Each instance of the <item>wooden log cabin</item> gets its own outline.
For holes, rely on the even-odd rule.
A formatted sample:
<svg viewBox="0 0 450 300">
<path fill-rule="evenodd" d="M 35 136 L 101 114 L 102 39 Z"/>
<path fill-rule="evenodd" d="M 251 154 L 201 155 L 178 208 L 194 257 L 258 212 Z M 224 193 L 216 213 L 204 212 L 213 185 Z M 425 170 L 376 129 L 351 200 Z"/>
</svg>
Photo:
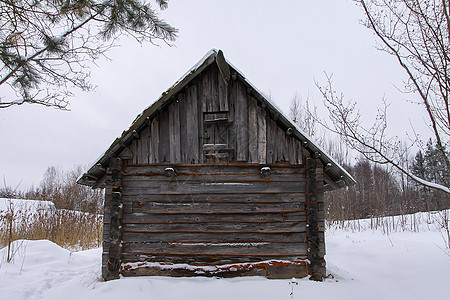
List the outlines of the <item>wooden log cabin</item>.
<svg viewBox="0 0 450 300">
<path fill-rule="evenodd" d="M 324 191 L 354 184 L 354 179 L 328 155 L 317 146 L 287 118 L 232 65 L 225 59 L 222 51 L 211 50 L 152 105 L 142 112 L 132 124 L 78 180 L 80 184 L 106 189 L 104 216 L 102 274 L 106 280 L 127 276 L 150 275 L 185 276 L 224 276 L 262 275 L 271 278 L 290 278 L 311 275 L 312 279 L 321 280 L 325 275 L 324 207 L 323 200 Z"/>
</svg>

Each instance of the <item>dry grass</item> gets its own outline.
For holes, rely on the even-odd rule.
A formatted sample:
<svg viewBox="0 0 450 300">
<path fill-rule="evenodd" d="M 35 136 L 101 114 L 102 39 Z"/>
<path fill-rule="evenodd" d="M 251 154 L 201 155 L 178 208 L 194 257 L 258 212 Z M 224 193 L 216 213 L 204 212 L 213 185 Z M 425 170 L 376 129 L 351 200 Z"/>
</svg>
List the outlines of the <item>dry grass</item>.
<svg viewBox="0 0 450 300">
<path fill-rule="evenodd" d="M 102 240 L 102 216 L 81 212 L 68 210 L 33 207 L 34 208 L 16 206 L 13 204 L 5 211 L 0 212 L 0 247 L 4 247 L 13 241 L 21 239 L 36 240 L 43 239 L 47 239 L 67 249 L 74 250 L 88 249 L 101 246 Z"/>
</svg>

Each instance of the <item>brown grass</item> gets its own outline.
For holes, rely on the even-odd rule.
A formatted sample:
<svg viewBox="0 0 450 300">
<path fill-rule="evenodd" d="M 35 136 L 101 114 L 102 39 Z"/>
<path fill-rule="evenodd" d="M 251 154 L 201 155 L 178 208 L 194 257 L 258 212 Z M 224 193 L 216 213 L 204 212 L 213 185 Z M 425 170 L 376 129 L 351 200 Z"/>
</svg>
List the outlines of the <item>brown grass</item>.
<svg viewBox="0 0 450 300">
<path fill-rule="evenodd" d="M 0 212 L 0 247 L 7 246 L 9 242 L 21 239 L 36 240 L 43 239 L 47 239 L 67 249 L 74 250 L 82 250 L 101 246 L 102 240 L 102 216 L 82 212 L 67 210 L 61 210 L 44 208 L 40 209 L 30 209 L 11 206 L 7 211 Z"/>
</svg>

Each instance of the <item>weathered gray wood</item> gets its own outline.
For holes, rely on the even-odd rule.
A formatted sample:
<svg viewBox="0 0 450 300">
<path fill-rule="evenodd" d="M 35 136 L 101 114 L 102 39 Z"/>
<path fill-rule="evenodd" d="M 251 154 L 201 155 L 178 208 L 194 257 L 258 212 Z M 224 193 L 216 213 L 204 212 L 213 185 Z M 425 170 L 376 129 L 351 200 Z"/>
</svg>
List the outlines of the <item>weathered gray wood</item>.
<svg viewBox="0 0 450 300">
<path fill-rule="evenodd" d="M 179 136 L 180 142 L 180 162 L 183 163 L 189 163 L 189 158 L 190 154 L 187 152 L 188 138 L 188 130 L 186 125 L 187 123 L 186 106 L 187 108 L 186 101 L 186 94 L 184 93 L 180 93 L 177 98 L 178 99 L 179 113 L 179 118 L 178 122 L 180 137 Z"/>
<path fill-rule="evenodd" d="M 122 200 L 125 203 L 137 201 L 142 203 L 149 202 L 154 202 L 185 203 L 204 203 L 202 202 L 211 203 L 215 202 L 232 203 L 274 203 L 298 201 L 305 202 L 305 192 L 300 193 L 265 193 L 243 194 L 233 194 L 231 198 L 230 195 L 225 193 L 221 194 L 210 194 L 206 193 L 202 194 L 191 194 L 189 193 L 172 195 L 162 194 L 152 194 L 148 195 L 144 194 L 134 195 L 123 195 Z"/>
<path fill-rule="evenodd" d="M 268 193 L 291 192 L 305 192 L 305 187 L 303 182 L 219 182 L 197 182 L 191 181 L 177 182 L 175 181 L 167 183 L 163 185 L 154 181 L 147 182 L 128 180 L 124 177 L 124 182 L 127 188 L 123 190 L 123 195 L 148 194 L 184 194 L 188 193 L 195 194 L 206 194 L 204 193 L 216 194 L 229 193 L 227 194 L 252 193 Z"/>
<path fill-rule="evenodd" d="M 228 110 L 229 108 L 228 117 L 228 121 L 233 125 L 228 128 L 228 135 L 229 133 L 228 142 L 229 146 L 234 150 L 230 155 L 230 161 L 234 162 L 235 160 L 236 162 L 236 133 L 237 129 L 235 124 L 234 124 L 236 116 L 236 99 L 237 95 L 236 94 L 237 90 L 236 86 L 237 82 L 235 81 L 230 81 L 227 89 L 228 93 Z"/>
<path fill-rule="evenodd" d="M 282 254 L 288 256 L 304 255 L 306 252 L 306 245 L 300 242 L 296 243 L 257 243 L 250 245 L 243 245 L 239 243 L 233 246 L 229 246 L 209 244 L 203 245 L 199 244 L 177 243 L 127 243 L 123 245 L 123 253 L 139 253 L 153 255 L 189 255 L 187 256 L 195 255 L 234 256 L 238 255 L 255 256 L 276 256 Z"/>
<path fill-rule="evenodd" d="M 136 201 L 141 202 L 160 202 L 183 203 L 185 202 L 190 203 L 200 203 L 204 202 L 211 203 L 215 202 L 232 203 L 275 203 L 299 201 L 305 202 L 305 193 L 301 192 L 289 193 L 285 192 L 279 193 L 244 193 L 232 194 L 232 198 L 228 193 L 209 194 L 211 193 L 194 194 L 187 192 L 183 194 L 176 194 L 172 195 L 168 194 L 150 194 L 128 195 L 126 194 L 122 196 L 122 202 L 132 202 Z"/>
<path fill-rule="evenodd" d="M 111 188 L 110 201 L 110 206 L 109 210 L 111 215 L 109 219 L 109 225 L 107 229 L 109 236 L 107 247 L 108 254 L 106 260 L 103 261 L 104 269 L 103 267 L 104 272 L 102 275 L 105 280 L 107 280 L 119 278 L 119 271 L 121 263 L 121 229 L 121 212 L 122 208 L 121 201 L 121 176 L 120 172 L 121 168 L 121 160 L 118 158 L 113 158 L 110 163 L 111 167 L 109 171 L 111 174 L 110 184 L 106 184 Z"/>
<path fill-rule="evenodd" d="M 220 277 L 225 278 L 243 276 L 266 276 L 266 267 L 258 265 L 255 266 L 251 265 L 248 267 L 239 268 L 235 267 L 232 267 L 219 270 L 210 270 L 199 267 L 197 269 L 193 268 L 185 269 L 187 268 L 164 268 L 156 266 L 151 266 L 143 267 L 135 269 L 131 268 L 122 270 L 122 275 L 126 277 L 139 276 L 159 276 L 182 277 L 204 276 L 207 277 Z"/>
<path fill-rule="evenodd" d="M 170 162 L 175 163 L 181 162 L 180 133 L 180 115 L 178 102 L 174 102 L 169 107 L 169 126 L 170 158 Z"/>
<path fill-rule="evenodd" d="M 266 233 L 281 233 L 306 232 L 306 222 L 286 222 L 284 223 L 266 223 L 262 224 L 252 223 L 209 223 L 187 224 L 123 224 L 123 232 L 169 232 L 192 233 L 210 232 L 213 233 Z"/>
<path fill-rule="evenodd" d="M 224 79 L 222 75 L 222 78 L 219 79 L 218 88 L 219 106 L 219 110 L 222 111 L 229 111 L 228 91 L 228 87 L 231 86 L 226 83 L 229 81 L 225 80 Z"/>
<path fill-rule="evenodd" d="M 141 157 L 141 163 L 145 164 L 149 163 L 150 140 L 150 127 L 146 127 L 140 134 L 141 145 L 140 150 L 142 152 Z"/>
<path fill-rule="evenodd" d="M 212 87 L 211 89 L 212 84 L 210 68 L 208 70 L 204 72 L 202 77 L 201 80 L 201 87 L 202 95 L 201 93 L 202 107 L 202 111 L 205 112 L 211 112 L 213 111 L 212 104 Z"/>
<path fill-rule="evenodd" d="M 123 263 L 134 262 L 142 262 L 146 261 L 149 262 L 172 263 L 176 263 L 200 265 L 222 265 L 226 264 L 249 263 L 272 260 L 276 259 L 292 261 L 300 261 L 307 258 L 307 254 L 305 253 L 301 255 L 291 256 L 282 254 L 269 256 L 248 256 L 244 255 L 226 256 L 197 255 L 190 256 L 182 255 L 176 255 L 172 256 L 166 255 L 155 255 L 135 253 L 123 253 Z"/>
<path fill-rule="evenodd" d="M 146 162 L 144 162 L 143 151 L 143 138 L 139 134 L 135 133 L 136 139 L 135 138 L 136 144 L 136 159 L 137 163 L 142 164 Z"/>
<path fill-rule="evenodd" d="M 240 163 L 236 164 L 233 164 L 217 166 L 205 164 L 188 165 L 180 164 L 172 165 L 174 164 L 144 165 L 129 165 L 123 167 L 123 174 L 125 175 L 145 175 L 143 176 L 163 175 L 165 168 L 169 166 L 174 167 L 178 175 L 191 175 L 195 176 L 202 175 L 209 175 L 213 176 L 220 175 L 246 175 L 248 176 L 259 175 L 261 170 L 262 165 L 255 165 Z M 297 174 L 305 176 L 306 171 L 304 166 L 289 166 L 278 164 L 269 164 L 270 169 L 273 176 L 277 174 Z"/>
<path fill-rule="evenodd" d="M 248 136 L 248 107 L 247 96 L 245 88 L 240 82 L 237 82 L 235 86 L 236 90 L 235 109 L 235 120 L 234 122 L 236 138 L 236 161 L 247 161 L 248 157 L 248 149 L 249 145 Z"/>
<path fill-rule="evenodd" d="M 256 99 L 250 96 L 247 97 L 248 107 L 248 148 L 249 146 L 248 153 L 248 162 L 253 163 L 259 163 L 258 146 L 258 127 L 257 104 Z"/>
<path fill-rule="evenodd" d="M 221 234 L 213 233 L 179 233 L 165 232 L 161 233 L 131 232 L 124 232 L 122 239 L 122 243 L 129 243 L 140 242 L 144 243 L 149 242 L 185 243 L 258 243 L 265 242 L 288 243 L 296 242 L 303 243 L 306 236 L 305 232 L 277 234 L 269 233 L 219 233 Z"/>
<path fill-rule="evenodd" d="M 138 141 L 137 140 L 133 140 L 131 144 L 130 143 L 130 148 L 133 156 L 132 160 L 134 164 L 138 164 L 138 149 L 137 145 Z"/>
<path fill-rule="evenodd" d="M 305 263 L 301 265 L 268 265 L 267 268 L 267 278 L 272 279 L 283 279 L 300 278 L 304 277 L 308 275 L 308 270 Z"/>
<path fill-rule="evenodd" d="M 212 65 L 210 70 L 211 74 L 210 76 L 211 80 L 211 96 L 212 108 L 212 112 L 218 112 L 220 111 L 219 92 L 219 80 L 221 80 L 219 77 L 219 73 L 217 65 Z"/>
<path fill-rule="evenodd" d="M 227 86 L 231 76 L 230 68 L 224 57 L 223 53 L 220 49 L 216 57 L 216 63 L 218 67 L 221 77 L 222 80 L 221 81 Z"/>
<path fill-rule="evenodd" d="M 152 163 L 158 163 L 159 161 L 159 117 L 155 117 L 152 121 L 151 126 L 151 132 L 150 136 L 151 138 L 150 145 L 149 162 Z"/>
<path fill-rule="evenodd" d="M 276 146 L 277 152 L 277 156 L 276 161 L 279 162 L 285 162 L 286 160 L 286 144 L 285 133 L 281 128 L 277 126 L 276 129 L 276 142 L 277 142 Z"/>
<path fill-rule="evenodd" d="M 253 223 L 288 222 L 306 222 L 306 211 L 300 211 L 302 212 L 286 213 L 253 213 L 249 214 L 245 213 L 223 214 L 213 213 L 215 214 L 178 214 L 175 216 L 172 214 L 166 215 L 168 214 L 126 213 L 123 216 L 123 223 L 132 224 L 169 224 L 184 223 L 182 224 L 191 223 L 195 224 L 198 223 L 206 223 L 210 222 L 219 223 Z"/>
<path fill-rule="evenodd" d="M 159 161 L 162 162 L 169 162 L 170 160 L 170 139 L 168 130 L 169 128 L 169 109 L 165 109 L 159 112 Z"/>
<path fill-rule="evenodd" d="M 319 252 L 318 254 L 321 259 L 322 265 L 325 269 L 325 261 L 324 257 L 326 253 L 324 232 L 325 228 L 325 219 L 324 188 L 324 173 L 323 166 L 319 159 L 317 160 L 316 178 L 317 202 L 318 206 L 319 228 L 319 239 L 320 243 L 319 248 Z M 322 272 L 326 274 L 325 270 Z"/>
<path fill-rule="evenodd" d="M 196 85 L 193 85 L 188 88 L 188 92 L 186 102 L 186 110 L 187 142 L 186 152 L 188 153 L 189 163 L 195 164 L 200 162 L 199 159 L 200 158 L 199 151 L 200 153 L 199 140 L 200 135 L 199 128 L 199 113 L 198 108 L 197 89 Z"/>
<path fill-rule="evenodd" d="M 166 184 L 175 183 L 181 184 L 186 181 L 192 182 L 205 183 L 209 182 L 214 183 L 242 183 L 263 182 L 267 183 L 286 182 L 305 182 L 306 180 L 304 174 L 272 174 L 267 179 L 260 174 L 211 174 L 200 174 L 196 175 L 182 174 L 178 173 L 175 167 L 176 176 L 172 178 L 167 178 L 160 174 L 154 175 L 125 175 L 124 179 L 128 181 L 141 181 L 150 182 L 155 181 Z"/>
<path fill-rule="evenodd" d="M 258 163 L 263 164 L 265 164 L 267 155 L 266 151 L 267 145 L 267 138 L 266 133 L 267 135 L 266 122 L 266 113 L 265 109 L 264 109 L 260 107 L 257 108 L 258 120 Z"/>
<path fill-rule="evenodd" d="M 276 145 L 277 138 L 276 133 L 276 124 L 274 120 L 268 117 L 267 120 L 266 124 L 267 128 L 266 132 L 267 136 L 266 153 L 266 160 L 267 164 L 271 164 L 276 162 L 276 158 L 277 154 Z"/>
<path fill-rule="evenodd" d="M 298 201 L 288 203 L 189 203 L 147 202 L 134 202 L 130 205 L 125 205 L 125 213 L 153 213 L 172 214 L 195 213 L 211 214 L 226 213 L 265 213 L 288 212 L 298 212 L 303 211 L 305 206 L 304 202 Z"/>
<path fill-rule="evenodd" d="M 317 197 L 318 197 L 317 190 L 318 181 L 316 177 L 317 161 L 313 158 L 309 158 L 306 160 L 307 176 L 307 210 L 308 222 L 307 234 L 308 258 L 310 261 L 310 269 L 311 279 L 314 280 L 322 281 L 326 275 L 326 271 L 324 267 L 325 263 L 322 253 L 321 249 L 320 232 L 320 225 L 319 221 Z"/>
<path fill-rule="evenodd" d="M 204 144 L 203 146 L 203 150 L 206 151 L 226 150 L 228 150 L 228 144 L 224 143 L 215 143 L 213 144 Z"/>
<path fill-rule="evenodd" d="M 133 155 L 129 147 L 125 147 L 122 151 L 119 156 L 123 161 L 126 160 L 132 159 L 133 157 Z"/>
<path fill-rule="evenodd" d="M 300 141 L 299 141 L 295 139 L 295 148 L 297 160 L 296 164 L 297 163 L 299 165 L 303 164 L 303 156 L 302 147 Z"/>
</svg>

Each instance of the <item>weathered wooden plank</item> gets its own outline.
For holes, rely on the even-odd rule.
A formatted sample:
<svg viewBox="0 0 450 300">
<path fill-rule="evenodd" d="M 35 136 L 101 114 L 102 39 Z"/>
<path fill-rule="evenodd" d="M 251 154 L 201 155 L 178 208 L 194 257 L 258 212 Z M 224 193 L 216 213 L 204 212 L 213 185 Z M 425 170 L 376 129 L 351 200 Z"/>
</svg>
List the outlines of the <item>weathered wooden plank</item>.
<svg viewBox="0 0 450 300">
<path fill-rule="evenodd" d="M 320 254 L 324 252 L 324 248 L 321 250 L 323 244 L 320 240 L 320 224 L 318 212 L 318 206 L 317 199 L 318 195 L 317 190 L 318 185 L 323 185 L 323 178 L 320 178 L 320 174 L 317 174 L 317 170 L 323 168 L 318 168 L 317 160 L 313 158 L 309 158 L 306 160 L 307 176 L 307 213 L 308 217 L 307 219 L 308 225 L 307 234 L 308 258 L 310 261 L 310 272 L 313 280 L 322 280 L 322 278 L 326 276 L 324 267 L 325 263 L 324 257 Z M 321 183 L 317 179 L 321 179 Z"/>
<path fill-rule="evenodd" d="M 138 162 L 138 153 L 137 140 L 135 139 L 131 142 L 130 147 L 132 154 L 133 158 L 132 159 L 133 163 L 137 164 Z"/>
<path fill-rule="evenodd" d="M 285 222 L 283 223 L 265 223 L 261 224 L 253 223 L 203 223 L 193 224 L 189 223 L 183 224 L 123 224 L 122 228 L 123 232 L 146 232 L 150 233 L 157 232 L 202 233 L 246 233 L 283 233 L 306 232 L 306 222 Z"/>
<path fill-rule="evenodd" d="M 202 102 L 202 111 L 205 112 L 212 112 L 212 103 L 211 99 L 212 97 L 211 92 L 212 94 L 211 83 L 211 73 L 209 68 L 208 70 L 204 72 L 202 77 L 201 80 L 201 90 L 202 92 L 201 96 Z"/>
<path fill-rule="evenodd" d="M 197 194 L 212 193 L 210 194 L 225 193 L 231 194 L 248 193 L 268 193 L 291 192 L 305 192 L 305 186 L 304 182 L 220 182 L 202 182 L 186 181 L 180 182 L 174 181 L 163 184 L 153 181 L 135 181 L 124 179 L 125 190 L 124 188 L 123 195 L 143 194 L 158 194 L 162 193 L 169 194 L 187 194 L 185 193 Z"/>
<path fill-rule="evenodd" d="M 258 129 L 259 123 L 258 125 L 257 106 L 257 101 L 253 97 L 249 96 L 247 97 L 248 107 L 248 162 L 253 163 L 259 163 L 258 146 Z"/>
<path fill-rule="evenodd" d="M 269 165 L 276 162 L 276 140 L 276 124 L 268 115 L 266 119 L 267 120 L 266 125 L 267 126 L 266 133 L 267 137 L 266 152 L 266 161 Z"/>
<path fill-rule="evenodd" d="M 217 65 L 212 65 L 210 70 L 211 74 L 211 93 L 212 111 L 214 112 L 218 112 L 220 111 L 219 92 L 219 79 L 223 80 L 219 78 L 219 71 Z"/>
<path fill-rule="evenodd" d="M 175 163 L 181 162 L 180 135 L 180 115 L 178 102 L 176 101 L 169 106 L 169 131 L 170 153 L 170 162 Z"/>
<path fill-rule="evenodd" d="M 235 87 L 237 83 L 236 81 L 230 81 L 227 89 L 228 91 L 228 106 L 229 111 L 228 116 L 228 120 L 233 126 L 228 127 L 228 144 L 230 148 L 234 150 L 231 154 L 230 152 L 230 158 L 229 156 L 230 161 L 236 161 L 236 131 L 237 129 L 234 123 L 236 114 L 236 96 L 237 88 Z"/>
<path fill-rule="evenodd" d="M 188 130 L 186 125 L 187 123 L 186 99 L 186 95 L 185 93 L 182 93 L 178 94 L 179 118 L 180 142 L 180 162 L 183 163 L 189 163 L 189 158 L 188 158 L 190 154 L 187 152 L 188 138 Z"/>
<path fill-rule="evenodd" d="M 305 202 L 305 193 L 265 193 L 243 194 L 234 194 L 231 198 L 229 194 L 222 193 L 224 194 L 194 194 L 187 193 L 183 194 L 169 195 L 164 194 L 148 195 L 143 194 L 130 196 L 123 195 L 122 199 L 123 203 L 136 201 L 141 202 L 160 202 L 183 203 L 185 202 L 190 203 L 194 202 L 199 203 L 206 202 L 210 203 L 217 202 L 240 203 L 264 203 L 285 202 L 300 201 Z"/>
<path fill-rule="evenodd" d="M 120 153 L 119 156 L 122 160 L 123 161 L 132 160 L 133 156 L 133 155 L 129 147 L 125 147 Z"/>
<path fill-rule="evenodd" d="M 219 77 L 218 88 L 219 106 L 219 110 L 222 111 L 227 111 L 229 110 L 228 97 L 228 86 L 230 85 L 227 85 L 224 79 L 220 78 Z"/>
<path fill-rule="evenodd" d="M 197 255 L 232 256 L 240 255 L 253 256 L 278 256 L 282 253 L 283 256 L 291 256 L 304 255 L 306 252 L 306 244 L 301 242 L 295 243 L 254 243 L 250 244 L 238 243 L 228 246 L 213 244 L 201 244 L 179 243 L 131 243 L 123 244 L 122 249 L 123 253 L 139 253 L 153 255 Z"/>
<path fill-rule="evenodd" d="M 222 51 L 220 50 L 219 50 L 216 57 L 216 62 L 219 72 L 221 76 L 222 81 L 226 82 L 224 83 L 227 84 L 230 80 L 231 74 L 230 67 L 225 59 Z"/>
<path fill-rule="evenodd" d="M 230 127 L 226 124 L 215 124 L 215 129 L 216 127 L 215 134 L 215 139 L 214 144 L 224 144 L 228 146 L 228 129 Z"/>
<path fill-rule="evenodd" d="M 136 162 L 140 164 L 144 163 L 143 160 L 142 144 L 142 140 L 140 137 L 135 139 L 136 145 Z"/>
<path fill-rule="evenodd" d="M 258 122 L 258 163 L 263 164 L 267 163 L 266 162 L 267 155 L 266 151 L 267 147 L 267 139 L 266 118 L 266 112 L 264 108 L 259 107 L 257 108 Z"/>
<path fill-rule="evenodd" d="M 129 165 L 123 167 L 123 175 L 163 175 L 165 167 L 173 167 L 179 176 L 184 175 L 245 175 L 259 175 L 261 170 L 262 165 L 250 165 L 242 163 L 233 164 L 217 166 L 207 165 L 184 165 L 180 164 L 174 165 L 170 164 L 148 165 Z M 272 175 L 281 174 L 306 174 L 305 167 L 303 166 L 292 166 L 268 164 L 271 169 Z"/>
<path fill-rule="evenodd" d="M 186 135 L 187 146 L 185 150 L 188 155 L 189 160 L 188 163 L 194 164 L 199 163 L 199 157 L 200 159 L 199 151 L 200 153 L 199 140 L 200 133 L 199 130 L 199 116 L 197 94 L 197 89 L 196 85 L 191 85 L 188 89 L 186 105 L 186 121 L 187 137 Z"/>
<path fill-rule="evenodd" d="M 267 278 L 270 279 L 284 279 L 299 278 L 306 277 L 308 274 L 308 270 L 307 266 L 302 264 L 303 265 L 268 265 L 267 268 Z"/>
<path fill-rule="evenodd" d="M 132 232 L 124 232 L 122 239 L 122 243 L 139 242 L 155 242 L 178 243 L 258 243 L 265 242 L 288 243 L 296 242 L 303 243 L 307 233 L 286 233 L 282 234 L 260 233 L 222 233 L 218 234 L 214 233 L 150 233 L 140 232 L 136 233 Z"/>
<path fill-rule="evenodd" d="M 245 88 L 241 83 L 237 82 L 235 86 L 236 90 L 235 108 L 235 119 L 234 123 L 236 136 L 236 161 L 247 161 L 248 157 L 248 109 L 247 96 Z"/>
<path fill-rule="evenodd" d="M 150 144 L 149 163 L 158 163 L 160 162 L 159 157 L 159 117 L 157 116 L 152 120 L 151 127 L 151 133 L 150 135 L 151 139 Z"/>
<path fill-rule="evenodd" d="M 294 143 L 295 147 L 297 162 L 296 160 L 296 164 L 300 165 L 303 164 L 303 156 L 301 142 L 296 139 L 294 139 Z"/>
<path fill-rule="evenodd" d="M 142 154 L 141 153 L 141 157 L 140 161 L 144 164 L 149 163 L 149 157 L 150 137 L 150 127 L 145 127 L 140 134 L 140 139 L 141 145 L 140 150 Z"/>
<path fill-rule="evenodd" d="M 277 131 L 276 136 L 276 140 L 275 145 L 277 152 L 277 156 L 276 161 L 279 162 L 283 162 L 287 161 L 287 151 L 285 133 L 281 128 L 277 126 L 276 131 Z"/>
<path fill-rule="evenodd" d="M 159 224 L 194 223 L 192 224 L 201 223 L 207 223 L 211 222 L 218 223 L 259 223 L 282 222 L 306 222 L 306 211 L 290 213 L 253 213 L 247 214 L 243 213 L 227 214 L 177 214 L 175 217 L 172 213 L 168 215 L 164 214 L 130 213 L 124 213 L 122 223 L 133 224 L 147 224 L 145 223 Z"/>
<path fill-rule="evenodd" d="M 163 214 L 178 214 L 191 213 L 208 214 L 231 213 L 266 213 L 289 212 L 299 212 L 303 211 L 306 203 L 299 201 L 288 203 L 179 203 L 157 202 L 132 202 L 132 205 L 124 205 L 125 213 L 140 213 Z"/>
<path fill-rule="evenodd" d="M 169 129 L 169 111 L 170 110 L 166 109 L 159 112 L 159 161 L 162 162 L 170 162 L 170 154 L 171 148 L 170 150 Z"/>
<path fill-rule="evenodd" d="M 121 191 L 121 167 L 122 163 L 119 158 L 112 158 L 110 164 L 110 178 L 108 178 L 106 186 L 110 189 L 108 197 L 110 202 L 110 215 L 109 222 L 106 226 L 106 231 L 109 232 L 109 236 L 105 245 L 108 253 L 106 258 L 105 256 L 102 262 L 104 271 L 102 275 L 105 280 L 119 278 L 119 272 L 121 261 L 121 232 L 121 216 L 122 212 L 121 197 L 120 189 Z"/>
<path fill-rule="evenodd" d="M 297 161 L 295 148 L 294 143 L 294 138 L 286 135 L 287 142 L 288 146 L 288 149 L 289 157 L 288 157 L 290 164 L 296 164 Z"/>
<path fill-rule="evenodd" d="M 279 259 L 291 261 L 298 261 L 306 259 L 306 253 L 301 255 L 291 256 L 281 254 L 268 256 L 248 256 L 244 255 L 236 256 L 222 256 L 200 255 L 194 255 L 190 256 L 182 255 L 177 255 L 171 256 L 166 254 L 164 255 L 154 255 L 135 253 L 123 253 L 122 258 L 123 263 L 134 262 L 149 262 L 172 263 L 177 263 L 199 265 L 222 265 L 226 264 L 249 263 Z"/>
<path fill-rule="evenodd" d="M 212 174 L 186 175 L 177 173 L 175 168 L 176 176 L 172 178 L 167 178 L 162 175 L 127 175 L 123 178 L 128 181 L 143 181 L 147 182 L 156 181 L 166 184 L 177 182 L 177 183 L 181 184 L 186 181 L 195 182 L 238 183 L 265 182 L 295 182 L 306 181 L 304 174 L 271 174 L 269 178 L 265 178 L 258 174 Z"/>
<path fill-rule="evenodd" d="M 267 272 L 265 267 L 261 265 L 257 265 L 246 268 L 227 268 L 220 270 L 215 270 L 214 268 L 206 269 L 200 267 L 196 268 L 171 268 L 166 265 L 165 267 L 153 266 L 140 267 L 135 269 L 133 268 L 122 270 L 121 274 L 126 277 L 130 276 L 159 276 L 182 277 L 192 277 L 196 276 L 213 277 L 220 277 L 224 278 L 248 276 L 266 276 Z M 282 278 L 291 278 L 293 277 L 300 278 L 302 273 L 308 274 L 299 272 L 294 273 L 289 271 L 288 276 Z M 306 270 L 306 266 L 298 266 L 301 267 Z M 269 277 L 272 278 L 281 278 L 277 277 Z"/>
<path fill-rule="evenodd" d="M 305 202 L 305 192 L 299 193 L 265 193 L 243 194 L 233 194 L 231 198 L 229 194 L 224 193 L 222 194 L 192 194 L 188 193 L 184 194 L 169 195 L 165 194 L 153 194 L 149 195 L 143 194 L 129 196 L 124 194 L 121 200 L 125 203 L 136 201 L 141 202 L 159 202 L 182 203 L 200 203 L 204 202 L 211 203 L 215 202 L 236 203 L 273 203 L 298 201 Z"/>
</svg>

